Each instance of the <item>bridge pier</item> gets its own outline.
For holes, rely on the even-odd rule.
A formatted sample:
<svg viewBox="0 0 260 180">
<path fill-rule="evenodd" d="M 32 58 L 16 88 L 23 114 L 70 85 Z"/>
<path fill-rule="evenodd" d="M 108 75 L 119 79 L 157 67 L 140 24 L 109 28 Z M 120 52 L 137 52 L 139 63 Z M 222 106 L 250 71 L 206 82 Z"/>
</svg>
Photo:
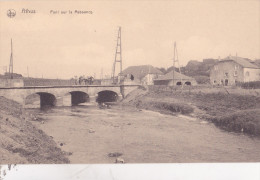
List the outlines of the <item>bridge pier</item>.
<svg viewBox="0 0 260 180">
<path fill-rule="evenodd" d="M 118 94 L 118 98 L 117 101 L 121 101 L 123 99 L 123 95 L 122 94 Z"/>
<path fill-rule="evenodd" d="M 71 106 L 72 105 L 71 98 L 72 98 L 70 94 L 63 96 L 63 106 Z"/>
<path fill-rule="evenodd" d="M 55 106 L 63 106 L 63 97 L 59 96 L 56 96 L 56 101 Z"/>
<path fill-rule="evenodd" d="M 95 96 L 89 96 L 89 102 L 96 102 L 97 95 L 93 95 Z"/>
</svg>

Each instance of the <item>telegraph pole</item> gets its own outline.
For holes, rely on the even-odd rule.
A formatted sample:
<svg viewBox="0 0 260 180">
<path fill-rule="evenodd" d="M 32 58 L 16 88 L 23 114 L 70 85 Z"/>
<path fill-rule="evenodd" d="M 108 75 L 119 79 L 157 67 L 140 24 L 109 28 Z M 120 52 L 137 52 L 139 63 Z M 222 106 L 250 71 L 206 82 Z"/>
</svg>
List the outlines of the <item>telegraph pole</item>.
<svg viewBox="0 0 260 180">
<path fill-rule="evenodd" d="M 179 65 L 178 54 L 177 49 L 176 42 L 174 42 L 174 51 L 173 66 L 173 78 L 172 76 L 173 80 L 173 85 L 174 87 L 174 82 L 175 74 L 174 76 L 175 70 L 175 62 L 177 62 L 179 68 L 179 72 L 181 75 L 181 70 Z M 181 78 L 181 82 L 182 84 L 182 80 Z"/>
<path fill-rule="evenodd" d="M 10 58 L 9 71 L 9 75 L 10 79 L 13 79 L 13 53 L 12 42 L 12 38 L 11 40 L 11 53 Z"/>
<path fill-rule="evenodd" d="M 115 83 L 115 77 L 116 63 L 119 62 L 120 64 L 120 72 L 119 74 L 123 73 L 122 72 L 122 53 L 121 38 L 121 27 L 119 27 L 118 31 L 117 42 L 115 56 L 113 67 L 112 74 L 113 83 Z"/>
<path fill-rule="evenodd" d="M 176 47 L 176 42 L 174 42 L 174 52 L 173 65 L 173 78 L 172 76 L 173 82 L 173 87 L 174 85 L 174 73 L 175 69 L 174 71 L 175 67 L 175 62 L 176 56 L 175 58 L 176 49 L 175 51 Z"/>
<path fill-rule="evenodd" d="M 29 69 L 27 65 L 27 76 L 29 79 Z"/>
</svg>

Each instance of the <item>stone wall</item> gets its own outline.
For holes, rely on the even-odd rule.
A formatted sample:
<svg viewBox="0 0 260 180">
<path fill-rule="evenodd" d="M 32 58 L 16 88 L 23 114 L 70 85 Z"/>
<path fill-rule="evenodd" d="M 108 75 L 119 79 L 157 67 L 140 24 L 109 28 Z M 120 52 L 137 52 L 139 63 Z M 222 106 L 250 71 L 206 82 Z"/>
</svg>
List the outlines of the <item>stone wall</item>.
<svg viewBox="0 0 260 180">
<path fill-rule="evenodd" d="M 23 79 L 0 79 L 0 87 L 8 87 L 6 88 L 11 87 L 22 87 L 24 86 L 24 82 Z"/>
</svg>

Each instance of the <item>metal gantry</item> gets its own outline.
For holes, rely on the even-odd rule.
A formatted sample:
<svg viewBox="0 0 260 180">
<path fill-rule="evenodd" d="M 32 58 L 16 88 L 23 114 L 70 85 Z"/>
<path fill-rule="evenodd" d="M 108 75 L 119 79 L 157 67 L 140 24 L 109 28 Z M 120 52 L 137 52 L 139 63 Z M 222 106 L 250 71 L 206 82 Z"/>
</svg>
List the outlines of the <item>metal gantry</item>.
<svg viewBox="0 0 260 180">
<path fill-rule="evenodd" d="M 181 71 L 178 58 L 178 54 L 177 49 L 176 42 L 174 42 L 174 50 L 173 65 L 173 78 L 172 76 L 173 82 L 173 87 L 175 84 L 174 85 L 175 74 L 174 76 L 175 70 L 175 63 L 177 63 L 179 68 L 179 72 L 181 75 Z M 182 80 L 181 78 L 181 82 L 182 84 Z"/>
<path fill-rule="evenodd" d="M 113 66 L 112 75 L 113 83 L 115 83 L 115 77 L 116 63 L 119 62 L 120 64 L 120 72 L 119 74 L 123 73 L 122 72 L 122 53 L 121 38 L 121 27 L 119 27 L 118 32 L 117 40 L 116 49 L 114 62 Z"/>
<path fill-rule="evenodd" d="M 13 79 L 13 53 L 12 42 L 12 38 L 11 40 L 11 53 L 10 58 L 9 71 L 9 78 L 12 79 Z"/>
</svg>

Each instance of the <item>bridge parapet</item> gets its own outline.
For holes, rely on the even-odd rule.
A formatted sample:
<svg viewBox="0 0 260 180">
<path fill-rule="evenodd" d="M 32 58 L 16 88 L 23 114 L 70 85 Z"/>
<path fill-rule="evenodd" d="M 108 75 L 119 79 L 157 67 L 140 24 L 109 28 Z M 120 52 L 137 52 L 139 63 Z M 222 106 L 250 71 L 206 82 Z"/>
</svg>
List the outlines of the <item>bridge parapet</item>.
<svg viewBox="0 0 260 180">
<path fill-rule="evenodd" d="M 39 94 L 42 102 L 44 96 L 46 98 L 46 94 L 54 95 L 55 99 L 55 105 L 60 106 L 69 105 L 73 104 L 69 101 L 72 101 L 72 96 L 71 96 L 73 92 L 79 92 L 84 93 L 89 97 L 90 101 L 95 101 L 97 97 L 99 92 L 106 91 L 111 91 L 117 94 L 119 100 L 123 98 L 128 94 L 135 89 L 139 87 L 139 85 L 110 85 L 106 86 L 94 85 L 76 85 L 72 86 L 46 86 L 24 87 L 0 87 L 0 95 L 18 102 L 25 106 L 25 101 L 28 96 L 34 94 Z"/>
</svg>

